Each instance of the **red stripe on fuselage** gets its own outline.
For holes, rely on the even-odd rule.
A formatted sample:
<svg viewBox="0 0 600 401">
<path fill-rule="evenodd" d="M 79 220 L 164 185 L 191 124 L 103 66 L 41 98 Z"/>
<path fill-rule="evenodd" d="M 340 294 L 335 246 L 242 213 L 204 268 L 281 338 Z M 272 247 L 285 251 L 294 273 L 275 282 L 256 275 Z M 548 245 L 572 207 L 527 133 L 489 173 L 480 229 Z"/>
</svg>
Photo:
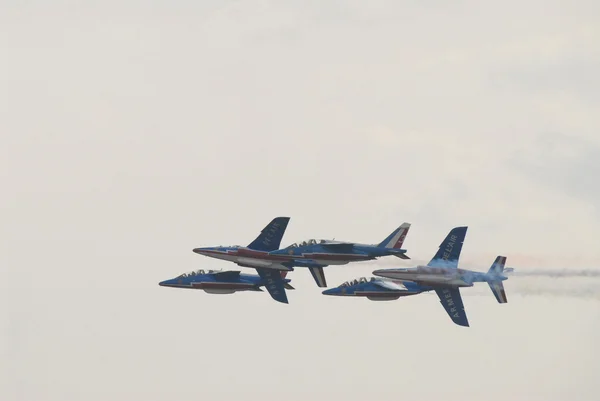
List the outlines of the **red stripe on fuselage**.
<svg viewBox="0 0 600 401">
<path fill-rule="evenodd" d="M 354 261 L 371 260 L 376 258 L 366 255 L 330 253 L 313 253 L 293 254 L 287 255 L 281 254 L 277 255 L 269 254 L 268 252 L 252 250 L 247 248 L 238 248 L 240 249 L 223 251 L 215 250 L 203 250 L 202 253 L 209 255 L 225 255 L 241 257 L 245 257 L 271 261 L 288 261 L 296 259 L 310 259 L 329 260 Z"/>
</svg>

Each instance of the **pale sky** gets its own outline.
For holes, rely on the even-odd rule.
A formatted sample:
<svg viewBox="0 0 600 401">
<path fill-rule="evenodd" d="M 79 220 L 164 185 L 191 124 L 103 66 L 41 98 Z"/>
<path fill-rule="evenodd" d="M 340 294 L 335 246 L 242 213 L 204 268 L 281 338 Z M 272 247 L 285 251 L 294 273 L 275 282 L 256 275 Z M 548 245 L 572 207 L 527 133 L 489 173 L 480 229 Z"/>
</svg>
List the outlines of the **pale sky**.
<svg viewBox="0 0 600 401">
<path fill-rule="evenodd" d="M 158 282 L 198 268 L 240 269 L 235 265 L 193 254 L 193 247 L 250 243 L 273 216 L 292 217 L 282 245 L 316 237 L 376 244 L 405 220 L 413 224 L 404 244 L 412 261 L 389 260 L 328 267 L 325 271 L 329 286 L 372 273 L 376 268 L 410 266 L 429 259 L 452 226 L 469 225 L 460 265 L 485 272 L 497 255 L 507 255 L 509 267 L 530 272 L 546 269 L 600 271 L 600 1 L 443 2 L 439 1 L 102 1 L 92 2 L 3 0 L 0 4 L 0 143 L 2 166 L 0 288 L 5 300 L 0 308 L 0 400 L 21 401 L 349 400 L 478 400 L 576 401 L 599 400 L 600 278 L 513 277 L 505 283 L 509 304 L 499 305 L 485 283 L 462 291 L 471 328 L 454 326 L 433 294 L 383 302 L 323 296 L 306 269 L 293 271 L 289 305 L 277 304 L 264 292 L 224 296 L 159 287 Z"/>
</svg>

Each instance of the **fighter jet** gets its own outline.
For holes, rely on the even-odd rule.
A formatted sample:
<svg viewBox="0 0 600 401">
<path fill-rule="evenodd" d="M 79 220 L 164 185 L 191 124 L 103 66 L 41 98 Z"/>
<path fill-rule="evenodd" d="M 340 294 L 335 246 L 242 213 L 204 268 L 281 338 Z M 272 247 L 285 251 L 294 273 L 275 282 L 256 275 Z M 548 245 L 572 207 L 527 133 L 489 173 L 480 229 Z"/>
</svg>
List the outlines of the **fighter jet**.
<svg viewBox="0 0 600 401">
<path fill-rule="evenodd" d="M 231 294 L 240 291 L 262 291 L 261 287 L 268 285 L 267 281 L 257 275 L 245 274 L 241 274 L 240 271 L 228 271 L 206 270 L 201 269 L 188 273 L 182 274 L 172 279 L 166 280 L 159 283 L 160 286 L 179 288 L 200 289 L 210 294 Z M 285 292 L 270 295 L 278 302 L 287 303 L 287 298 Z M 281 272 L 281 277 L 284 283 L 285 289 L 295 289 L 288 283 L 292 280 L 285 278 L 286 272 Z"/>
<path fill-rule="evenodd" d="M 327 240 L 318 240 L 312 239 L 299 244 L 295 243 L 285 248 L 269 252 L 270 257 L 275 258 L 283 265 L 289 266 L 308 267 L 315 281 L 319 287 L 327 287 L 323 267 L 330 265 L 343 265 L 351 262 L 372 260 L 384 256 L 393 255 L 402 259 L 410 259 L 402 247 L 404 240 L 410 228 L 410 223 L 403 223 L 379 244 L 373 245 Z"/>
<path fill-rule="evenodd" d="M 472 287 L 475 282 L 487 282 L 492 292 L 499 303 L 507 303 L 507 299 L 502 282 L 508 278 L 503 274 L 506 261 L 506 256 L 498 256 L 486 274 L 470 270 L 458 269 L 458 262 L 468 227 L 457 227 L 452 229 L 440 246 L 438 251 L 428 265 L 411 268 L 382 269 L 373 271 L 373 275 L 403 281 L 406 286 L 407 281 L 415 283 L 422 287 L 432 287 L 440 299 L 441 304 L 455 324 L 469 327 L 468 321 L 459 289 L 461 287 Z"/>
<path fill-rule="evenodd" d="M 288 271 L 294 270 L 289 266 L 285 266 L 281 264 L 281 258 L 272 257 L 269 253 L 278 249 L 290 219 L 289 217 L 276 217 L 264 228 L 255 240 L 245 247 L 237 245 L 231 246 L 206 247 L 192 249 L 195 253 L 214 258 L 233 262 L 242 267 L 257 268 L 264 268 Z"/>
<path fill-rule="evenodd" d="M 424 292 L 433 290 L 433 288 L 419 285 L 413 282 L 405 282 L 374 277 L 367 278 L 362 276 L 361 278 L 345 282 L 337 287 L 326 290 L 321 293 L 325 295 L 342 296 L 365 297 L 370 300 L 375 301 L 385 301 L 396 300 L 403 296 L 415 295 Z"/>
<path fill-rule="evenodd" d="M 278 249 L 290 219 L 289 217 L 276 217 L 264 228 L 255 240 L 250 243 L 247 247 L 237 246 L 225 246 L 201 248 L 197 248 L 193 249 L 194 252 L 202 255 L 233 262 L 240 266 L 254 268 L 265 283 L 265 286 L 273 298 L 279 302 L 288 303 L 287 296 L 285 292 L 285 283 L 281 275 L 280 270 L 289 271 L 294 269 L 280 264 L 275 260 L 269 256 L 269 252 Z"/>
</svg>

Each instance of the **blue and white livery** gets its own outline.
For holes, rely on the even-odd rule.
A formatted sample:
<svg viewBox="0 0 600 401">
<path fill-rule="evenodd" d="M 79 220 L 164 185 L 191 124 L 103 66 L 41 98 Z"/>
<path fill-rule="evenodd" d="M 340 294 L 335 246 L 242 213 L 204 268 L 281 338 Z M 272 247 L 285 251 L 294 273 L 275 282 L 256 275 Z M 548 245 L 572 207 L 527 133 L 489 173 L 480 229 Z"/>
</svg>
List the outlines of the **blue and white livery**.
<svg viewBox="0 0 600 401">
<path fill-rule="evenodd" d="M 270 284 L 268 280 L 258 275 L 243 274 L 238 271 L 228 271 L 206 270 L 201 269 L 196 271 L 183 274 L 172 279 L 166 280 L 159 283 L 160 286 L 177 288 L 198 289 L 203 290 L 207 293 L 212 294 L 230 294 L 241 291 L 262 291 L 261 287 L 268 287 Z M 279 302 L 288 303 L 285 291 L 278 291 L 269 291 L 273 299 Z M 295 289 L 289 284 L 291 280 L 285 278 L 286 272 L 276 272 L 280 277 L 285 289 Z"/>
<path fill-rule="evenodd" d="M 406 254 L 406 249 L 401 249 L 411 224 L 405 222 L 378 244 L 363 244 L 348 242 L 310 239 L 299 244 L 295 243 L 285 248 L 270 252 L 269 256 L 278 260 L 284 265 L 289 266 L 305 267 L 309 269 L 318 287 L 327 287 L 323 267 L 331 265 L 344 265 L 352 262 L 373 260 L 379 257 L 392 255 L 402 259 L 410 259 Z"/>
<path fill-rule="evenodd" d="M 419 266 L 412 268 L 383 269 L 373 271 L 374 275 L 391 279 L 412 282 L 424 287 L 431 287 L 437 294 L 442 305 L 451 319 L 458 325 L 468 327 L 469 325 L 460 292 L 460 287 L 472 287 L 475 282 L 486 282 L 499 303 L 508 303 L 502 282 L 508 278 L 503 274 L 506 261 L 506 256 L 498 256 L 486 274 L 470 270 L 458 269 L 458 263 L 467 230 L 466 226 L 452 229 L 440 246 L 437 253 L 426 266 Z"/>
</svg>

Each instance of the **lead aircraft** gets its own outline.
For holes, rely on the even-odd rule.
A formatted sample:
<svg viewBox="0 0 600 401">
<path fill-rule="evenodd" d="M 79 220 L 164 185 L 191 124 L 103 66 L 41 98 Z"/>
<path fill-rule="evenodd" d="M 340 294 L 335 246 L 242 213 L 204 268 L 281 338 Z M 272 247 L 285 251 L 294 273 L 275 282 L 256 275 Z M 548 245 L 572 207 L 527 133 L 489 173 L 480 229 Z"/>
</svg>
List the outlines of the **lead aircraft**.
<svg viewBox="0 0 600 401">
<path fill-rule="evenodd" d="M 287 295 L 285 289 L 285 282 L 281 270 L 289 271 L 293 270 L 282 265 L 278 265 L 273 261 L 268 259 L 269 252 L 278 249 L 290 219 L 289 217 L 276 217 L 264 228 L 255 240 L 250 243 L 247 247 L 236 246 L 197 248 L 193 249 L 194 252 L 203 255 L 233 262 L 240 266 L 254 268 L 262 280 L 264 280 L 265 286 L 272 298 L 279 302 L 288 303 Z"/>
<path fill-rule="evenodd" d="M 268 285 L 266 281 L 258 275 L 248 274 L 243 274 L 239 271 L 229 271 L 207 270 L 200 269 L 189 273 L 182 274 L 172 279 L 166 280 L 159 283 L 160 286 L 177 288 L 198 289 L 203 290 L 207 293 L 212 294 L 230 294 L 241 291 L 262 291 L 261 287 Z M 281 272 L 281 276 L 284 282 L 285 289 L 295 289 L 288 283 L 292 280 L 285 278 L 286 272 Z"/>
<path fill-rule="evenodd" d="M 452 229 L 440 246 L 438 251 L 428 265 L 411 268 L 382 269 L 373 271 L 373 275 L 400 281 L 406 285 L 410 282 L 418 285 L 410 285 L 415 289 L 419 287 L 424 290 L 415 293 L 434 290 L 438 296 L 442 305 L 455 324 L 468 327 L 469 325 L 460 292 L 460 287 L 472 287 L 475 282 L 487 282 L 492 292 L 499 303 L 508 303 L 502 282 L 508 278 L 503 274 L 506 261 L 506 256 L 498 256 L 487 273 L 483 273 L 464 269 L 458 269 L 458 262 L 468 227 L 457 227 Z"/>
</svg>

